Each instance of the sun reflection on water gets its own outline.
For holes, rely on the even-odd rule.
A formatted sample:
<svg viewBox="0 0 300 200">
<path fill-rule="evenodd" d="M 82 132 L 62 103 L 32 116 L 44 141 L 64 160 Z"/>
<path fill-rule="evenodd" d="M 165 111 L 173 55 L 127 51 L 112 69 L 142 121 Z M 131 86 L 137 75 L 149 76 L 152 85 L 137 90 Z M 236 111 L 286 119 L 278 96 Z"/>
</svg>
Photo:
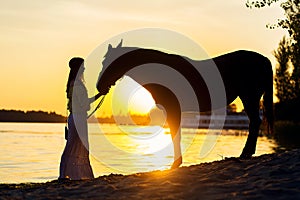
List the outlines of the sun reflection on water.
<svg viewBox="0 0 300 200">
<path fill-rule="evenodd" d="M 157 126 L 119 126 L 118 128 L 119 132 L 114 134 L 104 133 L 106 140 L 118 150 L 118 152 L 113 153 L 108 150 L 106 145 L 98 146 L 97 152 L 100 152 L 101 159 L 95 159 L 92 163 L 96 172 L 101 172 L 102 175 L 106 171 L 125 174 L 157 170 L 169 169 L 173 161 L 173 146 L 171 136 L 168 129 Z M 201 157 L 200 153 L 207 139 L 207 130 L 203 129 L 192 130 L 190 129 L 182 129 L 181 145 L 183 156 L 183 162 L 182 166 L 186 166 L 223 159 L 226 157 L 238 157 L 244 146 L 247 134 L 245 133 L 241 134 L 235 131 L 218 131 L 222 134 L 218 138 L 214 147 L 205 157 Z M 271 153 L 274 151 L 271 142 L 260 137 L 258 141 L 256 155 L 260 155 L 266 153 Z M 99 165 L 99 161 L 103 164 L 102 168 L 95 167 Z M 107 154 L 104 152 L 107 151 L 111 153 Z M 103 168 L 104 165 L 106 169 Z"/>
<path fill-rule="evenodd" d="M 145 127 L 137 126 L 125 126 L 120 129 L 121 131 L 118 138 L 114 137 L 107 137 L 108 140 L 116 147 L 123 151 L 130 153 L 141 155 L 154 154 L 164 149 L 172 144 L 171 136 L 165 133 L 165 131 L 162 127 L 156 126 L 143 126 Z"/>
</svg>

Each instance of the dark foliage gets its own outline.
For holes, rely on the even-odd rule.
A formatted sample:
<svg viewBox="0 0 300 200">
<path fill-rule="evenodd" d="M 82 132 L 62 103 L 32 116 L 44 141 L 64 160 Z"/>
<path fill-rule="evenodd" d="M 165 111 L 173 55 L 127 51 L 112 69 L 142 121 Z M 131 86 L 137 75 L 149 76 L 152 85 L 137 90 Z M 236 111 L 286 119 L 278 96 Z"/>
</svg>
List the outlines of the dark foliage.
<svg viewBox="0 0 300 200">
<path fill-rule="evenodd" d="M 275 104 L 275 116 L 276 120 L 287 120 L 296 122 L 300 122 L 300 98 L 296 98 L 298 99 L 288 100 L 290 101 L 280 102 Z"/>
<path fill-rule="evenodd" d="M 280 102 L 275 105 L 275 114 L 277 120 L 284 120 L 299 121 L 300 93 L 300 0 L 284 0 L 280 5 L 285 13 L 285 19 L 278 19 L 277 24 L 267 26 L 272 29 L 279 27 L 288 30 L 289 37 L 285 38 L 279 43 L 279 47 L 274 53 L 279 65 L 276 70 L 276 75 L 275 80 L 277 92 L 276 94 Z M 280 0 L 247 0 L 246 6 L 250 8 L 259 8 L 269 6 Z"/>
<path fill-rule="evenodd" d="M 275 77 L 276 95 L 280 102 L 285 102 L 295 98 L 294 86 L 290 71 L 290 60 L 291 56 L 290 41 L 284 37 L 283 38 L 279 43 L 279 47 L 274 51 L 274 55 L 277 60 L 278 64 L 276 68 L 275 75 Z"/>
</svg>

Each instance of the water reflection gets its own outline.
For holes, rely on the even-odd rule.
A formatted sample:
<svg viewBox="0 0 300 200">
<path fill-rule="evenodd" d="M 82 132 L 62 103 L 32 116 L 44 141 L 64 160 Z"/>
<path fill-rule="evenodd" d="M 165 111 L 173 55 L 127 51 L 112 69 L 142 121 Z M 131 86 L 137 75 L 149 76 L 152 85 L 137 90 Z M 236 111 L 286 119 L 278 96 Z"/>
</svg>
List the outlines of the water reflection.
<svg viewBox="0 0 300 200">
<path fill-rule="evenodd" d="M 171 141 L 171 137 L 168 133 L 168 129 L 163 129 L 159 127 L 120 127 L 108 124 L 101 125 L 101 127 L 97 124 L 89 124 L 89 137 L 92 151 L 91 156 L 91 164 L 96 177 L 113 173 L 117 173 L 128 174 L 169 168 L 173 161 L 173 147 Z M 58 171 L 61 154 L 65 145 L 64 134 L 64 124 L 0 123 L 0 182 L 4 183 L 21 182 L 43 182 L 52 180 L 58 178 Z M 200 157 L 200 152 L 206 137 L 205 130 L 198 130 L 182 129 L 183 166 L 185 166 L 223 159 L 225 157 L 237 157 L 241 152 L 246 140 L 247 132 L 233 131 L 223 131 L 211 152 L 204 157 Z M 273 152 L 278 147 L 274 140 L 266 137 L 259 137 L 258 140 L 256 156 Z M 103 134 L 98 131 L 100 127 Z"/>
<path fill-rule="evenodd" d="M 95 173 L 99 172 L 103 173 L 103 167 L 109 172 L 126 174 L 170 168 L 173 161 L 173 147 L 170 134 L 168 134 L 168 130 L 166 129 L 151 127 L 129 127 L 123 128 L 122 126 L 121 131 L 112 133 L 107 132 L 103 135 L 95 133 L 91 135 L 90 140 L 95 141 L 90 143 L 91 144 L 96 142 L 102 145 L 96 145 L 98 149 L 94 149 L 91 154 L 95 156 L 94 162 L 92 160 L 92 165 L 102 163 L 100 169 L 94 169 Z M 222 160 L 226 157 L 238 157 L 241 153 L 247 138 L 247 132 L 234 130 L 224 131 L 216 131 L 215 135 L 222 133 L 217 138 L 214 148 L 204 156 L 201 156 L 201 151 L 207 139 L 206 130 L 202 129 L 195 130 L 187 129 L 182 129 L 182 140 L 181 144 L 183 151 L 183 166 L 185 166 L 218 160 Z M 259 137 L 255 156 L 274 152 L 274 148 L 277 146 L 273 139 L 271 140 L 266 137 Z M 112 146 L 119 150 L 114 153 L 111 152 L 114 151 L 111 146 Z"/>
</svg>

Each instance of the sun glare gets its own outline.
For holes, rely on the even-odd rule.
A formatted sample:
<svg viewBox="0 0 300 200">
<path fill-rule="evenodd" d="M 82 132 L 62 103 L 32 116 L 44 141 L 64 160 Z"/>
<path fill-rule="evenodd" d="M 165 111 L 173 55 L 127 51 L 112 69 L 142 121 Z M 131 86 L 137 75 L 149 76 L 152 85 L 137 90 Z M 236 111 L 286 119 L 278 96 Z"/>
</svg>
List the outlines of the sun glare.
<svg viewBox="0 0 300 200">
<path fill-rule="evenodd" d="M 143 115 L 148 114 L 155 105 L 155 103 L 153 99 L 151 94 L 144 88 L 143 87 L 139 87 L 138 89 L 134 91 L 130 97 L 129 102 L 128 108 L 130 113 L 135 114 Z"/>
<path fill-rule="evenodd" d="M 119 126 L 122 133 L 122 139 L 123 143 L 119 141 L 115 141 L 111 140 L 112 143 L 116 145 L 117 148 L 130 153 L 141 154 L 139 155 L 152 154 L 161 153 L 162 150 L 167 150 L 172 151 L 172 140 L 170 134 L 166 134 L 165 129 L 159 126 Z M 117 145 L 121 143 L 123 145 Z"/>
</svg>

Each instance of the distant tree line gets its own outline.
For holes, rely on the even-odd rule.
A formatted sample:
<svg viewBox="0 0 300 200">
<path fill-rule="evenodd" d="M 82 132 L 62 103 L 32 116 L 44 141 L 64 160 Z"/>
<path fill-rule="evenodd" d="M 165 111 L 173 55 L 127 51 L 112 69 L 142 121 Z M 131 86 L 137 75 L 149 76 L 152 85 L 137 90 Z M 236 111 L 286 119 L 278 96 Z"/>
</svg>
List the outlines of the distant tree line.
<svg viewBox="0 0 300 200">
<path fill-rule="evenodd" d="M 55 112 L 34 111 L 30 111 L 10 110 L 0 110 L 0 122 L 44 122 L 48 123 L 52 122 L 53 123 L 65 123 L 66 121 L 66 117 L 55 113 Z M 148 115 L 134 115 L 131 114 L 127 115 L 122 115 L 116 116 L 102 117 L 98 118 L 92 117 L 89 120 L 89 122 L 93 123 L 114 123 L 129 124 L 146 125 L 150 123 L 150 119 Z"/>
<path fill-rule="evenodd" d="M 24 112 L 26 111 L 12 110 L 0 110 L 0 122 L 45 122 L 62 123 L 66 123 L 66 117 L 55 113 L 55 112 L 34 111 L 30 111 Z M 159 110 L 154 110 L 149 116 L 148 114 L 144 115 L 135 114 L 129 113 L 125 115 L 119 115 L 104 117 L 100 117 L 96 118 L 93 116 L 87 120 L 90 123 L 110 123 L 138 125 L 154 125 L 161 124 L 162 118 L 161 114 Z M 243 112 L 238 113 L 236 110 L 237 109 L 235 104 L 230 104 L 227 108 L 227 115 L 243 115 Z M 211 115 L 211 112 L 202 113 L 203 114 Z"/>
<path fill-rule="evenodd" d="M 23 111 L 13 110 L 0 110 L 0 122 L 50 122 L 55 123 L 66 122 L 66 117 L 63 116 L 55 113 L 55 112 L 32 111 L 26 111 L 28 112 Z"/>
</svg>

